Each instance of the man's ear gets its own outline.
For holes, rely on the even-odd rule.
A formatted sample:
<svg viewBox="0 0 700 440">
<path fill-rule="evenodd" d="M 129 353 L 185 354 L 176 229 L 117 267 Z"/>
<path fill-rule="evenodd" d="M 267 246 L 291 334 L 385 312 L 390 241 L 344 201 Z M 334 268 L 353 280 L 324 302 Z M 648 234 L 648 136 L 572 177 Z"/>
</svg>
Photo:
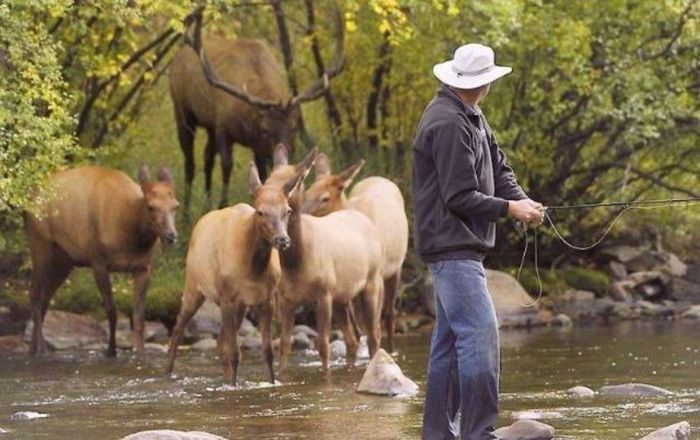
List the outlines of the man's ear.
<svg viewBox="0 0 700 440">
<path fill-rule="evenodd" d="M 315 167 L 315 171 L 316 181 L 317 181 L 326 176 L 330 175 L 331 169 L 330 160 L 326 154 L 320 153 L 316 160 Z"/>
<path fill-rule="evenodd" d="M 248 167 L 248 180 L 249 192 L 253 197 L 262 186 L 261 180 L 260 179 L 258 170 L 254 162 L 250 161 Z"/>
<path fill-rule="evenodd" d="M 289 161 L 289 153 L 287 147 L 282 143 L 278 143 L 274 150 L 273 157 L 273 169 L 283 166 L 288 165 Z"/>
<path fill-rule="evenodd" d="M 356 163 L 340 173 L 337 177 L 341 183 L 343 189 L 347 188 L 352 182 L 364 165 L 366 160 L 362 159 Z"/>
</svg>

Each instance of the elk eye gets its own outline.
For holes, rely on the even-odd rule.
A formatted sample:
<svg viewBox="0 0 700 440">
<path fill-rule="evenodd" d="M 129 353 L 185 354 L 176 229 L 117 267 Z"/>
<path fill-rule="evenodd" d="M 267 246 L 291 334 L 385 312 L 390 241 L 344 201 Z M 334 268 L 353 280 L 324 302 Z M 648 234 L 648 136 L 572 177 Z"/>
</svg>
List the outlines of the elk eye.
<svg viewBox="0 0 700 440">
<path fill-rule="evenodd" d="M 148 208 L 149 212 L 153 213 L 154 211 L 155 213 L 156 209 L 154 206 L 150 206 L 149 204 Z"/>
<path fill-rule="evenodd" d="M 258 216 L 261 217 L 263 216 L 263 212 L 260 210 L 258 210 L 257 213 Z"/>
<path fill-rule="evenodd" d="M 321 198 L 321 202 L 324 203 L 328 202 L 330 199 L 330 197 L 328 196 L 324 196 Z"/>
</svg>

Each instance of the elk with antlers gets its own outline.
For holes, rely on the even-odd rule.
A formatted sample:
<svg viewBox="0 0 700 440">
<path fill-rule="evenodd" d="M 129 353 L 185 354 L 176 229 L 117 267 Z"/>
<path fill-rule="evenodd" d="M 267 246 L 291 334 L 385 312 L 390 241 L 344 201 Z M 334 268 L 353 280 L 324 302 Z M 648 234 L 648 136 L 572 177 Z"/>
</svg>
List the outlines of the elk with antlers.
<svg viewBox="0 0 700 440">
<path fill-rule="evenodd" d="M 201 7 L 187 18 L 186 26 L 194 25 L 193 37 L 187 34 L 185 38 L 186 45 L 175 55 L 171 66 L 170 87 L 180 145 L 185 159 L 185 207 L 188 212 L 195 169 L 193 146 L 195 130 L 199 126 L 206 130 L 208 137 L 204 156 L 205 186 L 208 201 L 211 195 L 211 178 L 216 153 L 220 155 L 223 185 L 221 193 L 220 206 L 226 206 L 228 187 L 233 161 L 232 144 L 239 143 L 253 149 L 255 162 L 263 181 L 267 175 L 266 168 L 276 144 L 282 142 L 291 147 L 295 136 L 302 123 L 300 107 L 302 103 L 320 98 L 329 87 L 329 81 L 341 71 L 343 66 L 344 28 L 341 11 L 337 7 L 334 15 L 336 23 L 336 46 L 331 67 L 320 74 L 318 80 L 302 93 L 295 94 L 296 82 L 286 79 L 278 62 L 264 42 L 248 39 L 233 40 L 214 38 L 201 41 L 202 11 Z M 287 70 L 291 69 L 291 51 L 284 21 L 278 19 Z M 281 11 L 281 4 L 275 3 L 276 11 Z"/>
</svg>

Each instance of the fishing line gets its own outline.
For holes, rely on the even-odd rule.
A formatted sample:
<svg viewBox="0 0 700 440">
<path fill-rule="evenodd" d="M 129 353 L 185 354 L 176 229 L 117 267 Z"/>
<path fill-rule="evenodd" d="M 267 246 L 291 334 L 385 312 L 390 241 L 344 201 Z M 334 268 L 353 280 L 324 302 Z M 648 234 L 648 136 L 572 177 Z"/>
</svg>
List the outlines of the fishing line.
<svg viewBox="0 0 700 440">
<path fill-rule="evenodd" d="M 579 251 L 586 251 L 594 248 L 605 240 L 614 226 L 624 214 L 631 209 L 653 209 L 665 207 L 669 207 L 675 204 L 684 204 L 700 202 L 700 198 L 687 198 L 683 199 L 657 199 L 638 201 L 595 203 L 572 205 L 565 205 L 546 207 L 544 210 L 544 216 L 557 239 L 570 248 Z M 567 210 L 604 207 L 613 207 L 616 206 L 623 207 L 612 219 L 609 224 L 598 238 L 588 245 L 576 245 L 572 243 L 563 236 L 550 215 L 548 211 L 553 210 Z M 538 262 L 538 230 L 535 226 L 533 243 L 534 255 L 534 265 L 535 273 L 538 284 L 538 294 L 536 299 L 527 304 L 519 304 L 523 307 L 531 307 L 538 304 L 543 294 L 543 286 L 539 271 Z M 521 274 L 529 247 L 529 242 L 528 225 L 520 224 L 525 237 L 525 241 L 524 248 L 517 274 L 516 279 L 519 283 Z"/>
</svg>

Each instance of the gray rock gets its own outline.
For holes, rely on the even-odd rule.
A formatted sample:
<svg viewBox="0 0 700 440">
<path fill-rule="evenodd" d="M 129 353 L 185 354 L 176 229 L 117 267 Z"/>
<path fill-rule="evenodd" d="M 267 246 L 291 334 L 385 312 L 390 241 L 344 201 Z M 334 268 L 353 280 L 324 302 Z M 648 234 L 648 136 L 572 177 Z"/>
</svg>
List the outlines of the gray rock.
<svg viewBox="0 0 700 440">
<path fill-rule="evenodd" d="M 566 392 L 569 396 L 581 398 L 586 397 L 590 397 L 594 396 L 595 392 L 591 389 L 587 387 L 583 386 L 576 386 L 567 390 Z"/>
<path fill-rule="evenodd" d="M 674 394 L 666 389 L 648 384 L 638 383 L 628 383 L 626 384 L 603 386 L 600 390 L 600 394 L 607 396 L 627 396 L 631 397 L 642 396 L 666 396 Z"/>
<path fill-rule="evenodd" d="M 252 322 L 246 318 L 244 318 L 241 323 L 241 325 L 238 331 L 238 335 L 245 337 L 246 336 L 250 334 L 258 333 L 258 330 Z"/>
<path fill-rule="evenodd" d="M 684 279 L 693 283 L 700 284 L 700 259 L 695 262 L 687 267 L 687 272 Z"/>
<path fill-rule="evenodd" d="M 573 321 L 572 320 L 568 315 L 561 313 L 556 315 L 555 315 L 553 319 L 552 320 L 552 325 L 563 327 L 569 327 L 573 325 Z"/>
<path fill-rule="evenodd" d="M 330 336 L 330 341 L 341 340 L 344 338 L 342 331 L 335 329 L 336 330 L 332 330 Z"/>
<path fill-rule="evenodd" d="M 357 392 L 391 396 L 402 395 L 416 395 L 418 391 L 418 385 L 403 374 L 400 368 L 394 361 L 392 357 L 381 348 L 370 361 L 364 374 L 357 388 Z"/>
<path fill-rule="evenodd" d="M 360 338 L 356 355 L 358 359 L 368 359 L 370 358 L 368 345 L 367 340 L 367 336 L 363 334 Z"/>
<path fill-rule="evenodd" d="M 306 333 L 300 332 L 294 334 L 292 340 L 292 346 L 294 349 L 303 350 L 313 348 L 314 344 Z"/>
<path fill-rule="evenodd" d="M 251 333 L 243 338 L 240 344 L 241 347 L 248 350 L 260 349 L 262 346 L 262 338 L 260 334 L 255 333 Z"/>
<path fill-rule="evenodd" d="M 613 314 L 615 307 L 615 303 L 612 299 L 605 297 L 607 298 L 598 298 L 594 300 L 592 305 L 592 309 L 595 314 L 599 316 L 609 316 Z"/>
<path fill-rule="evenodd" d="M 144 431 L 132 434 L 122 438 L 122 440 L 226 440 L 225 438 L 209 433 L 197 431 L 189 431 L 189 432 L 170 430 L 152 430 L 148 431 Z"/>
<path fill-rule="evenodd" d="M 498 440 L 549 440 L 553 439 L 555 430 L 552 426 L 532 420 L 519 420 L 509 426 L 500 428 L 494 431 L 494 434 Z"/>
<path fill-rule="evenodd" d="M 538 316 L 539 304 L 533 304 L 533 299 L 517 281 L 516 279 L 507 273 L 493 270 L 486 270 L 487 285 L 496 309 L 500 327 L 523 327 L 538 324 Z M 530 305 L 528 308 L 523 305 Z"/>
<path fill-rule="evenodd" d="M 217 340 L 213 338 L 205 338 L 200 340 L 193 344 L 192 344 L 191 348 L 196 351 L 209 351 L 216 350 L 218 346 Z"/>
<path fill-rule="evenodd" d="M 49 310 L 45 317 L 43 327 L 43 332 L 45 340 L 48 346 L 55 350 L 73 349 L 82 347 L 91 344 L 103 342 L 107 340 L 107 333 L 100 325 L 98 321 L 88 315 L 82 315 L 56 310 Z M 30 319 L 27 324 L 24 336 L 25 341 L 30 341 L 33 328 L 33 323 Z"/>
<path fill-rule="evenodd" d="M 671 276 L 676 277 L 682 277 L 686 275 L 688 271 L 688 267 L 679 257 L 672 253 L 666 253 L 665 263 L 656 269 L 659 270 Z"/>
<path fill-rule="evenodd" d="M 682 278 L 675 277 L 670 279 L 670 282 L 667 287 L 670 298 L 679 301 L 686 301 L 695 304 L 700 304 L 700 283 L 695 283 Z"/>
<path fill-rule="evenodd" d="M 694 305 L 684 312 L 682 316 L 685 318 L 695 319 L 699 319 L 700 321 L 700 305 Z"/>
<path fill-rule="evenodd" d="M 610 261 L 608 265 L 608 272 L 613 278 L 618 280 L 622 280 L 626 278 L 628 273 L 626 267 L 622 263 L 615 261 Z"/>
<path fill-rule="evenodd" d="M 164 345 L 157 343 L 145 343 L 144 345 L 144 349 L 147 354 L 152 354 L 156 355 L 167 354 L 168 350 L 168 348 Z"/>
<path fill-rule="evenodd" d="M 632 292 L 634 288 L 634 283 L 631 281 L 615 281 L 610 286 L 610 295 L 613 300 L 629 303 L 633 302 L 633 297 Z"/>
<path fill-rule="evenodd" d="M 634 307 L 638 309 L 643 316 L 658 317 L 668 316 L 672 316 L 674 312 L 673 309 L 668 307 L 664 305 L 654 303 L 647 301 L 639 301 L 634 304 Z"/>
<path fill-rule="evenodd" d="M 637 310 L 633 309 L 631 304 L 624 302 L 615 302 L 611 315 L 619 317 L 623 319 L 631 319 L 638 318 L 639 314 Z"/>
<path fill-rule="evenodd" d="M 590 291 L 580 290 L 574 290 L 572 289 L 567 291 L 563 294 L 561 299 L 564 301 L 579 303 L 583 303 L 588 302 L 595 300 L 595 293 Z"/>
<path fill-rule="evenodd" d="M 7 434 L 11 431 L 6 430 L 2 428 L 0 428 L 0 435 Z"/>
<path fill-rule="evenodd" d="M 335 358 L 346 357 L 347 353 L 346 343 L 341 339 L 337 339 L 333 341 L 329 344 L 330 353 L 331 357 Z"/>
<path fill-rule="evenodd" d="M 32 420 L 49 417 L 49 415 L 32 411 L 21 411 L 13 414 L 9 419 L 17 421 L 23 420 L 21 421 L 28 420 Z"/>
<path fill-rule="evenodd" d="M 219 307 L 213 302 L 207 299 L 202 306 L 195 314 L 188 324 L 187 329 L 190 334 L 197 336 L 204 334 L 218 335 L 221 329 L 221 315 Z"/>
<path fill-rule="evenodd" d="M 690 440 L 691 429 L 688 422 L 684 421 L 655 431 L 639 440 Z"/>
<path fill-rule="evenodd" d="M 616 245 L 618 246 L 613 246 L 602 249 L 601 253 L 605 255 L 609 256 L 623 263 L 625 263 L 641 255 L 649 249 L 648 247 L 635 247 L 627 245 Z"/>
<path fill-rule="evenodd" d="M 293 334 L 302 333 L 306 334 L 309 338 L 315 339 L 318 337 L 318 333 L 313 329 L 308 326 L 304 325 L 295 325 L 292 330 Z"/>
</svg>

